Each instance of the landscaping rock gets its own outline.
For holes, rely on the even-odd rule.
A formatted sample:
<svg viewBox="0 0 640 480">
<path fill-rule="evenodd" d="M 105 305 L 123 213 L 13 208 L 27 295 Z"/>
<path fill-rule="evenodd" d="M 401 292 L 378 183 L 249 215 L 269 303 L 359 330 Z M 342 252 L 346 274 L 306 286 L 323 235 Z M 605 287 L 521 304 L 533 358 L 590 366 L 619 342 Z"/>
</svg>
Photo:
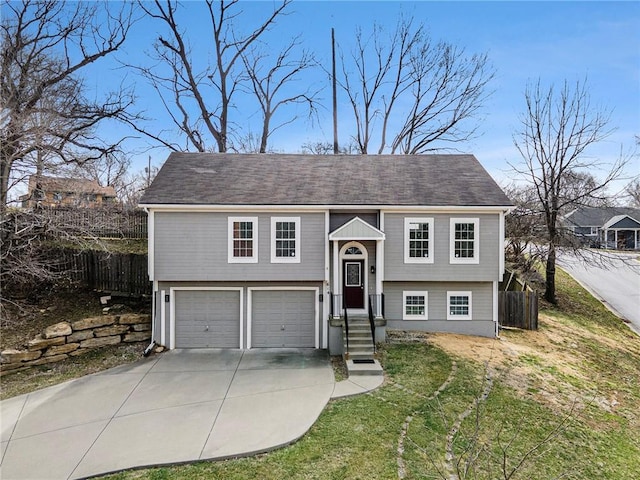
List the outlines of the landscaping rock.
<svg viewBox="0 0 640 480">
<path fill-rule="evenodd" d="M 147 314 L 124 314 L 119 317 L 119 324 L 138 324 L 150 322 L 150 316 Z"/>
<path fill-rule="evenodd" d="M 124 335 L 123 341 L 126 342 L 135 342 L 149 340 L 151 337 L 150 332 L 134 332 Z"/>
<path fill-rule="evenodd" d="M 75 332 L 67 337 L 67 341 L 70 343 L 77 342 L 88 339 L 94 337 L 94 331 L 92 330 L 82 330 Z"/>
<path fill-rule="evenodd" d="M 161 353 L 165 351 L 165 347 L 163 346 L 159 346 L 157 347 L 156 347 L 154 351 L 156 352 L 154 353 Z"/>
<path fill-rule="evenodd" d="M 102 305 L 107 305 L 109 301 L 110 301 L 112 297 L 110 296 L 103 296 L 99 298 Z"/>
<path fill-rule="evenodd" d="M 116 324 L 117 316 L 103 316 L 101 317 L 92 317 L 79 320 L 73 323 L 72 327 L 74 331 L 110 325 Z"/>
<path fill-rule="evenodd" d="M 0 352 L 0 363 L 11 363 L 24 362 L 34 360 L 40 358 L 42 354 L 42 352 L 38 350 L 34 351 L 24 351 L 13 349 L 8 349 Z"/>
<path fill-rule="evenodd" d="M 34 366 L 50 363 L 53 363 L 61 361 L 69 357 L 65 354 L 58 354 L 60 355 L 50 356 L 46 356 L 30 362 L 26 363 L 27 365 Z"/>
<path fill-rule="evenodd" d="M 148 331 L 152 330 L 151 329 L 151 325 L 150 323 L 147 323 L 143 324 L 137 324 L 133 325 L 133 330 L 137 332 Z"/>
<path fill-rule="evenodd" d="M 64 354 L 69 353 L 76 350 L 80 347 L 80 343 L 71 343 L 63 345 L 50 347 L 44 354 L 44 357 L 48 357 L 56 355 Z"/>
<path fill-rule="evenodd" d="M 94 331 L 95 337 L 103 337 L 108 336 L 119 335 L 128 331 L 129 327 L 126 325 L 114 325 L 112 326 L 97 328 Z"/>
<path fill-rule="evenodd" d="M 57 345 L 61 345 L 65 343 L 65 337 L 58 337 L 47 339 L 44 338 L 43 335 L 38 335 L 37 337 L 27 342 L 27 347 L 29 351 L 38 350 L 42 350 L 48 347 Z"/>
<path fill-rule="evenodd" d="M 45 339 L 48 339 L 70 335 L 72 331 L 71 325 L 67 322 L 61 322 L 47 327 L 42 334 Z"/>
<path fill-rule="evenodd" d="M 78 356 L 88 352 L 91 351 L 90 349 L 86 348 L 78 348 L 78 349 L 74 351 L 69 353 L 69 356 L 72 357 Z"/>
<path fill-rule="evenodd" d="M 88 339 L 81 342 L 80 345 L 81 348 L 91 348 L 100 347 L 108 345 L 113 345 L 117 344 L 121 342 L 121 338 L 118 334 L 118 336 L 112 336 Z"/>
</svg>

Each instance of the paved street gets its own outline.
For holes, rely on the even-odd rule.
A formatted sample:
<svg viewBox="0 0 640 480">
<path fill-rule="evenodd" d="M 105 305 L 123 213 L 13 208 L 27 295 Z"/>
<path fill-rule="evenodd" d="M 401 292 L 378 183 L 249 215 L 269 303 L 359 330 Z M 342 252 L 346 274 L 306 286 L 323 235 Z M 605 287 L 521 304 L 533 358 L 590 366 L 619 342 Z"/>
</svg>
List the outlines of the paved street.
<svg viewBox="0 0 640 480">
<path fill-rule="evenodd" d="M 638 254 L 613 254 L 596 251 L 588 251 L 585 258 L 578 258 L 572 254 L 564 253 L 558 257 L 558 264 L 599 299 L 616 314 L 627 321 L 633 330 L 640 334 L 640 263 Z"/>
</svg>

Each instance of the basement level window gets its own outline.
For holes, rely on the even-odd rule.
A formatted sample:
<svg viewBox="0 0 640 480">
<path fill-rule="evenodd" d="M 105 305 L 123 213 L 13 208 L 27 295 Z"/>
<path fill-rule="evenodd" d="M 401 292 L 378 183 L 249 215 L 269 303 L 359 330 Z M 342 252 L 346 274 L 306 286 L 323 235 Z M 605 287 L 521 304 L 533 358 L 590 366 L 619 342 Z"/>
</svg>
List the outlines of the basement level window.
<svg viewBox="0 0 640 480">
<path fill-rule="evenodd" d="M 447 293 L 447 320 L 468 320 L 472 319 L 472 293 L 470 292 L 451 291 Z"/>
</svg>

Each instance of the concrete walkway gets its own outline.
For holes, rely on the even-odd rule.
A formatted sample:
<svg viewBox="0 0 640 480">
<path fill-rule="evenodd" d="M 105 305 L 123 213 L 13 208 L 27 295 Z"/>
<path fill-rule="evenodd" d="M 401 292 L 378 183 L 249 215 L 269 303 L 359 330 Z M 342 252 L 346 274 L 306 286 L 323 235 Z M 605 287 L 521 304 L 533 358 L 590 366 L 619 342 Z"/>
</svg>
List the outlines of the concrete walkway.
<svg viewBox="0 0 640 480">
<path fill-rule="evenodd" d="M 259 349 L 247 351 L 231 350 L 177 350 L 0 402 L 1 438 L 1 454 L 0 479 L 63 479 L 80 478 L 135 467 L 242 456 L 266 451 L 291 443 L 304 435 L 317 419 L 330 398 L 363 393 L 380 385 L 383 377 L 358 379 L 336 383 L 326 352 L 308 349 Z"/>
</svg>

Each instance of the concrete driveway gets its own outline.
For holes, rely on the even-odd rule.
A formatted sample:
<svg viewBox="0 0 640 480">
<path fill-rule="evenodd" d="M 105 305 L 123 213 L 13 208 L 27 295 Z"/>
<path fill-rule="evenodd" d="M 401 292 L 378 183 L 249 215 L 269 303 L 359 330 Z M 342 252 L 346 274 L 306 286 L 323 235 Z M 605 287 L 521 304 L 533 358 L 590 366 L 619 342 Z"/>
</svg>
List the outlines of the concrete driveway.
<svg viewBox="0 0 640 480">
<path fill-rule="evenodd" d="M 326 352 L 308 349 L 253 350 L 178 350 L 1 402 L 0 406 L 2 459 L 0 474 L 1 479 L 61 479 L 80 478 L 135 467 L 209 459 L 218 459 L 266 451 L 295 441 L 313 425 L 334 392 L 334 376 Z"/>
<path fill-rule="evenodd" d="M 618 316 L 625 320 L 636 333 L 640 334 L 640 263 L 637 259 L 639 254 L 616 253 L 595 251 L 587 251 L 584 257 L 577 257 L 571 253 L 563 252 L 558 256 L 558 264 Z"/>
</svg>

